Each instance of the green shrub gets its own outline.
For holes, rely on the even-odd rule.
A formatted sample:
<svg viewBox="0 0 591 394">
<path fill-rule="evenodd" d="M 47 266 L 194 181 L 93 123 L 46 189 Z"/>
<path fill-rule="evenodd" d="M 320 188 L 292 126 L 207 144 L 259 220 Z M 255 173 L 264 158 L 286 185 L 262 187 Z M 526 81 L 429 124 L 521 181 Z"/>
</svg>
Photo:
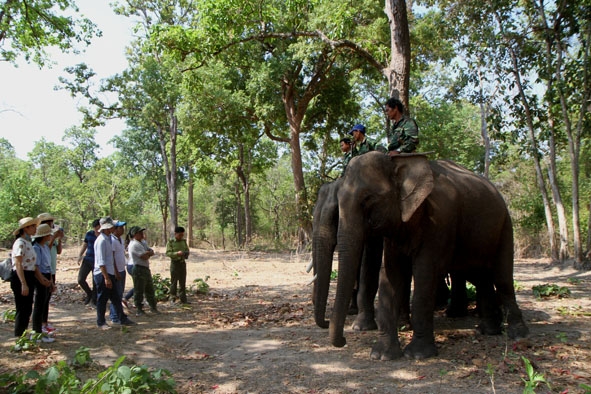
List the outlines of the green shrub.
<svg viewBox="0 0 591 394">
<path fill-rule="evenodd" d="M 120 394 L 143 393 L 176 393 L 175 387 L 176 383 L 171 377 L 171 373 L 165 370 L 150 371 L 144 366 L 127 366 L 122 364 L 126 356 L 121 356 L 114 365 L 99 373 L 97 378 L 92 378 L 83 383 L 78 378 L 75 371 L 64 361 L 59 361 L 56 365 L 49 367 L 43 374 L 36 371 L 30 371 L 23 373 L 8 373 L 0 374 L 0 385 L 9 393 L 16 394 L 27 393 L 60 394 L 64 393 L 75 394 L 81 393 L 88 394 L 96 394 L 109 393 Z M 81 347 L 76 352 L 75 360 L 71 364 L 81 367 L 91 364 L 91 358 L 87 348 Z"/>
<path fill-rule="evenodd" d="M 164 301 L 168 300 L 169 296 L 171 283 L 169 278 L 164 278 L 159 274 L 154 274 L 152 278 L 153 278 L 153 284 L 155 293 L 155 297 L 157 301 Z"/>
<path fill-rule="evenodd" d="M 209 284 L 207 284 L 207 280 L 211 277 L 207 276 L 204 278 L 206 279 L 198 278 L 193 281 L 194 286 L 191 286 L 190 292 L 191 291 L 197 293 L 203 294 L 207 294 L 209 291 Z"/>
<path fill-rule="evenodd" d="M 539 299 L 557 296 L 559 298 L 570 297 L 570 290 L 565 287 L 560 287 L 555 284 L 544 284 L 542 285 L 537 285 L 532 287 L 533 293 L 535 297 Z"/>
</svg>

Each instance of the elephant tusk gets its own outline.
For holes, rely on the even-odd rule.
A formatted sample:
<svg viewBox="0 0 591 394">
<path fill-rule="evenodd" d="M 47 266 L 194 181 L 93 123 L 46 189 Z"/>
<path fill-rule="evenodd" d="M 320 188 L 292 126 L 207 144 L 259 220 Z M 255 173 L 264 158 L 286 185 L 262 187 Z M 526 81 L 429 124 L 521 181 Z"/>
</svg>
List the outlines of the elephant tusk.
<svg viewBox="0 0 591 394">
<path fill-rule="evenodd" d="M 311 259 L 307 267 L 306 272 L 309 273 L 313 267 L 313 259 Z"/>
<path fill-rule="evenodd" d="M 317 277 L 317 273 L 316 275 L 314 275 L 313 279 L 308 283 L 307 284 L 307 285 L 311 285 L 312 284 L 316 281 Z"/>
</svg>

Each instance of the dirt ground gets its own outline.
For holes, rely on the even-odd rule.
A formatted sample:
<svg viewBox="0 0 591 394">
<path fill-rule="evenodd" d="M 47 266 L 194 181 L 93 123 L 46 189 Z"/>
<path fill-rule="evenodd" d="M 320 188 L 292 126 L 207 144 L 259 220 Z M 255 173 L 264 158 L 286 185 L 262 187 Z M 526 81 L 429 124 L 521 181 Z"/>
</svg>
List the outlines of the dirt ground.
<svg viewBox="0 0 591 394">
<path fill-rule="evenodd" d="M 344 348 L 334 348 L 329 344 L 328 331 L 315 326 L 312 313 L 310 275 L 306 271 L 309 256 L 297 256 L 286 254 L 194 251 L 188 262 L 188 282 L 208 276 L 209 294 L 189 296 L 190 305 L 182 306 L 163 302 L 158 305 L 163 314 L 136 317 L 132 309 L 129 316 L 139 323 L 127 329 L 97 330 L 95 310 L 83 304 L 83 292 L 76 286 L 77 268 L 75 259 L 77 248 L 64 250 L 58 265 L 59 290 L 50 307 L 50 320 L 59 330 L 54 343 L 41 345 L 38 351 L 12 353 L 14 322 L 0 323 L 0 372 L 36 369 L 41 370 L 61 359 L 71 360 L 79 346 L 89 347 L 92 359 L 105 366 L 112 365 L 120 355 L 127 356 L 126 363 L 166 369 L 173 373 L 180 393 L 522 393 L 527 376 L 521 356 L 526 357 L 551 386 L 538 385 L 537 393 L 584 393 L 583 385 L 591 385 L 591 271 L 576 271 L 569 266 L 553 266 L 542 260 L 521 260 L 516 262 L 517 299 L 531 331 L 530 338 L 516 342 L 501 336 L 486 337 L 475 332 L 476 316 L 450 320 L 437 311 L 435 323 L 439 356 L 426 360 L 371 361 L 368 354 L 378 332 L 354 332 L 348 329 L 345 333 L 348 343 Z M 572 292 L 569 298 L 535 299 L 532 286 L 546 283 L 567 287 Z M 169 278 L 168 261 L 160 248 L 152 260 L 152 272 Z M 8 283 L 2 282 L 0 286 L 0 313 L 14 308 L 13 296 Z M 403 344 L 408 343 L 411 333 L 405 332 L 400 334 Z"/>
</svg>

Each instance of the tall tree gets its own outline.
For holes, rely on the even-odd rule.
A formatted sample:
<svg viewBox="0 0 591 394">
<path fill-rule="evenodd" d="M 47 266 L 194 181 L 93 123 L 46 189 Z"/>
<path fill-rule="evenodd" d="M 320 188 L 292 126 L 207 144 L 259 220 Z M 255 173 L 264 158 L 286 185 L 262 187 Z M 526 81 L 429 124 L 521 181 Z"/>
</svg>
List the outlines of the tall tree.
<svg viewBox="0 0 591 394">
<path fill-rule="evenodd" d="M 32 61 L 40 66 L 45 65 L 50 58 L 45 51 L 46 47 L 56 47 L 65 52 L 74 49 L 76 43 L 89 44 L 91 39 L 94 35 L 102 35 L 88 18 L 76 18 L 78 8 L 73 0 L 5 0 L 0 6 L 0 61 L 7 61 L 15 64 L 18 56 L 23 55 L 26 61 Z M 73 11 L 74 17 L 70 15 Z"/>
</svg>

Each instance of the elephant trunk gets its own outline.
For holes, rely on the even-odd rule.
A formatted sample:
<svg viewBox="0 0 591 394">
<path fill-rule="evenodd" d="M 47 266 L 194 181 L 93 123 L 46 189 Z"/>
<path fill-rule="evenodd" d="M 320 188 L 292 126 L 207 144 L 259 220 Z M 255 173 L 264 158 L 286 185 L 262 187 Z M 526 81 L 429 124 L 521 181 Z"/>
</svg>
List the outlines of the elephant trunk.
<svg viewBox="0 0 591 394">
<path fill-rule="evenodd" d="M 313 241 L 313 263 L 316 279 L 313 286 L 313 293 L 314 315 L 316 324 L 322 328 L 328 328 L 329 324 L 325 316 L 331 277 L 333 256 L 336 244 L 336 234 L 326 234 L 320 230 L 315 235 Z"/>
<path fill-rule="evenodd" d="M 332 345 L 336 347 L 341 347 L 346 344 L 346 340 L 343 335 L 345 322 L 352 292 L 354 287 L 357 276 L 357 271 L 362 257 L 363 251 L 364 240 L 360 238 L 359 234 L 351 236 L 339 229 L 338 246 L 339 244 L 339 271 L 335 302 L 330 322 L 329 334 Z"/>
</svg>

